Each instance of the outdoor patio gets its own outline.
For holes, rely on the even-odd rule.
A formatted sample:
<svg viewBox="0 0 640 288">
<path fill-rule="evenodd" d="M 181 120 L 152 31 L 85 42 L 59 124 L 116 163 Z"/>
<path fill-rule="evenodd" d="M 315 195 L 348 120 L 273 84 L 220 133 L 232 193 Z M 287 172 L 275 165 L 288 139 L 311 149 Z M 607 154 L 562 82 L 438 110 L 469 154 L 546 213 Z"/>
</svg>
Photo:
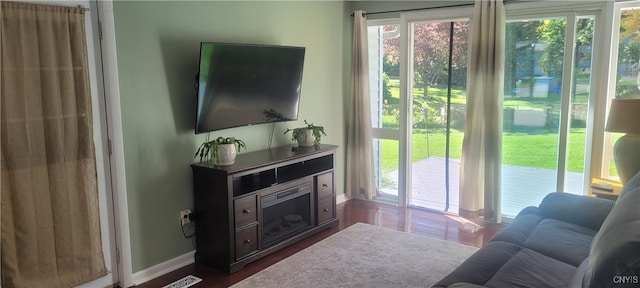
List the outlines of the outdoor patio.
<svg viewBox="0 0 640 288">
<path fill-rule="evenodd" d="M 526 206 L 537 206 L 547 193 L 556 191 L 556 171 L 549 169 L 503 165 L 502 176 L 502 215 L 506 217 L 513 217 Z M 443 211 L 445 207 L 445 159 L 440 157 L 431 157 L 413 163 L 412 184 L 412 194 L 409 203 L 413 205 Z M 456 159 L 449 160 L 450 168 L 450 206 L 448 212 L 458 213 L 459 193 L 459 182 L 460 160 Z M 565 179 L 568 192 L 575 194 L 582 194 L 583 173 L 568 172 Z M 398 170 L 385 173 L 384 178 L 394 183 L 398 183 Z M 384 190 L 383 194 L 397 197 L 397 190 Z"/>
</svg>

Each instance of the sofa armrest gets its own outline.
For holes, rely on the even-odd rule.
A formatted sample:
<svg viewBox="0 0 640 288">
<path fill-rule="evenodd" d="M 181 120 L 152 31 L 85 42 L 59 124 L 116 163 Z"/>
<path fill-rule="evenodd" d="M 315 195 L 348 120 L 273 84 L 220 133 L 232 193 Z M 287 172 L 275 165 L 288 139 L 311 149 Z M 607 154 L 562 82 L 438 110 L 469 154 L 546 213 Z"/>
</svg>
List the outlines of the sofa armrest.
<svg viewBox="0 0 640 288">
<path fill-rule="evenodd" d="M 546 218 L 551 218 L 568 222 L 598 230 L 612 209 L 615 203 L 614 201 L 606 199 L 583 196 L 560 192 L 554 192 L 549 194 L 544 198 L 539 206 L 539 211 L 540 215 Z"/>
<path fill-rule="evenodd" d="M 521 215 L 532 214 L 539 214 L 539 210 L 538 207 L 533 206 L 529 206 L 520 211 L 516 217 L 516 218 Z"/>
<path fill-rule="evenodd" d="M 640 208 L 640 185 L 629 185 L 624 188 L 615 206 L 592 241 L 588 265 L 584 279 L 584 283 L 589 283 L 589 287 L 638 287 L 640 276 Z M 619 277 L 631 277 L 631 281 L 616 283 Z M 640 179 L 639 173 L 636 179 Z"/>
</svg>

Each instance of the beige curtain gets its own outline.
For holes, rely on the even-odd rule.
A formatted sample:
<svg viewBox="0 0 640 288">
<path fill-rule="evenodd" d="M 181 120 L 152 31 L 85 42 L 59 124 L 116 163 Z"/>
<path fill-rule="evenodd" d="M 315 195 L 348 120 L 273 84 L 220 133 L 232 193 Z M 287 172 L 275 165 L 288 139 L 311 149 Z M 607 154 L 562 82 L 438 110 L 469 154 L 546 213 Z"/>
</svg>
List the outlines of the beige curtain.
<svg viewBox="0 0 640 288">
<path fill-rule="evenodd" d="M 505 11 L 502 0 L 476 0 L 471 26 L 471 45 L 469 54 L 471 61 L 468 71 L 469 76 L 466 124 L 464 134 L 460 181 L 460 215 L 471 218 L 477 218 L 482 216 L 487 220 L 500 221 L 501 148 L 502 143 L 502 110 L 504 74 Z"/>
<path fill-rule="evenodd" d="M 375 194 L 373 182 L 373 152 L 372 145 L 370 101 L 369 88 L 368 48 L 367 41 L 367 30 L 366 17 L 363 11 L 359 10 L 354 12 L 354 17 L 352 59 L 351 96 L 348 127 L 346 154 L 347 159 L 346 188 L 346 196 L 355 198 L 372 199 Z"/>
<path fill-rule="evenodd" d="M 1 257 L 2 287 L 69 287 L 95 279 L 106 274 L 102 252 L 97 193 L 97 181 L 92 129 L 92 110 L 88 78 L 84 12 L 83 8 L 76 8 L 8 2 L 1 2 L 1 103 L 0 107 L 1 149 Z"/>
</svg>

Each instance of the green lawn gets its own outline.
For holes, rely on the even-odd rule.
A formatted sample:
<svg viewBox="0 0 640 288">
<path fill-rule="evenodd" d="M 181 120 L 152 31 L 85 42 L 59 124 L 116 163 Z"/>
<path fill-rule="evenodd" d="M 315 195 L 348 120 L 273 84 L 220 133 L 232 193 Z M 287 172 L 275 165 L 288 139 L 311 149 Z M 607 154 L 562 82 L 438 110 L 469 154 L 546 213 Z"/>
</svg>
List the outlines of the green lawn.
<svg viewBox="0 0 640 288">
<path fill-rule="evenodd" d="M 529 133 L 503 133 L 503 164 L 539 168 L 553 169 L 557 168 L 558 138 L 558 133 L 537 131 Z M 446 144 L 444 129 L 430 129 L 428 134 L 423 131 L 419 132 L 414 131 L 412 145 L 412 161 L 415 162 L 430 157 L 444 157 Z M 569 135 L 568 170 L 572 172 L 583 172 L 584 162 L 586 128 L 572 128 Z M 519 107 L 519 109 L 539 109 L 547 107 L 552 104 L 560 103 L 559 95 L 551 92 L 547 98 L 510 98 L 504 100 L 504 107 Z M 382 169 L 386 172 L 397 168 L 398 158 L 398 142 L 393 140 L 382 140 Z M 454 159 L 460 159 L 461 155 L 463 135 L 461 131 L 452 129 L 450 137 L 450 157 Z M 466 91 L 459 89 L 452 89 L 452 103 L 464 104 L 466 100 Z M 428 94 L 438 97 L 445 103 L 447 96 L 447 90 L 429 86 Z M 391 78 L 389 84 L 392 97 L 399 98 L 399 80 Z M 384 127 L 397 127 L 397 116 L 383 115 Z M 579 104 L 587 101 L 586 95 L 579 94 L 572 100 Z M 424 93 L 420 87 L 413 89 L 413 95 L 419 97 Z"/>
<path fill-rule="evenodd" d="M 548 133 L 531 134 L 521 133 L 504 133 L 503 138 L 503 164 L 529 167 L 553 169 L 557 168 L 557 156 L 558 134 Z M 444 130 L 427 133 L 413 133 L 412 158 L 414 162 L 430 157 L 445 157 L 446 138 Z M 571 130 L 569 142 L 568 170 L 572 172 L 582 172 L 584 164 L 585 138 L 585 128 Z M 398 168 L 398 142 L 394 140 L 382 140 L 382 168 L 385 173 Z M 460 160 L 462 147 L 463 133 L 453 129 L 450 138 L 450 158 Z"/>
<path fill-rule="evenodd" d="M 558 93 L 549 93 L 549 98 L 510 98 L 504 99 L 504 107 L 518 107 L 521 109 L 539 109 L 547 107 L 549 104 L 560 103 L 560 101 Z M 466 91 L 461 89 L 452 88 L 451 95 L 452 93 L 451 102 L 453 104 L 466 104 Z M 429 87 L 428 89 L 429 95 L 437 97 L 444 103 L 446 103 L 447 97 L 447 88 Z M 399 99 L 399 79 L 390 79 L 389 84 L 391 95 L 394 98 Z M 588 101 L 588 94 L 578 94 L 576 97 L 575 102 L 584 102 Z M 423 96 L 423 89 L 419 87 L 413 89 L 413 95 L 419 97 Z"/>
<path fill-rule="evenodd" d="M 464 90 L 453 88 L 451 94 L 452 94 L 452 98 L 451 102 L 454 104 L 462 104 L 466 103 L 466 91 Z M 447 88 L 430 87 L 429 86 L 428 90 L 429 95 L 434 96 L 441 98 L 442 102 L 446 102 L 447 96 Z M 399 79 L 390 79 L 389 85 L 391 94 L 392 97 L 399 99 Z M 418 96 L 422 96 L 424 91 L 421 87 L 413 87 L 413 95 Z"/>
</svg>

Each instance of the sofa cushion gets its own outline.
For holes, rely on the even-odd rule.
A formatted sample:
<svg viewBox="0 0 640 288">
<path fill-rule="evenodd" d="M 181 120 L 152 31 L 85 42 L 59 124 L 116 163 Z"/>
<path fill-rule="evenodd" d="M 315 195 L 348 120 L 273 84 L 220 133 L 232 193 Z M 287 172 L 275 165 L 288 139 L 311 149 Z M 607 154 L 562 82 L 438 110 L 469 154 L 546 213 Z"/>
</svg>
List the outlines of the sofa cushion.
<svg viewBox="0 0 640 288">
<path fill-rule="evenodd" d="M 487 287 L 479 285 L 467 283 L 456 283 L 451 285 L 450 285 L 446 288 L 485 288 Z"/>
<path fill-rule="evenodd" d="M 507 242 L 522 246 L 525 242 L 529 236 L 532 231 L 538 224 L 543 218 L 541 215 L 537 214 L 537 208 L 533 207 L 527 207 L 528 213 L 521 213 L 508 225 L 504 228 L 490 240 L 490 242 L 497 241 Z"/>
<path fill-rule="evenodd" d="M 484 286 L 491 287 L 534 287 L 538 288 L 551 287 L 555 288 L 560 287 L 566 287 L 571 279 L 571 275 L 575 273 L 577 267 L 571 265 L 557 260 L 527 248 L 521 250 L 504 265 Z"/>
<path fill-rule="evenodd" d="M 583 287 L 585 276 L 586 273 L 588 268 L 589 261 L 589 257 L 586 257 L 581 264 L 577 269 L 572 278 L 572 279 L 569 284 L 568 287 Z M 587 286 L 589 285 L 585 286 L 584 287 L 589 287 Z"/>
<path fill-rule="evenodd" d="M 539 206 L 540 214 L 546 218 L 551 218 L 573 223 L 579 225 L 588 227 L 594 230 L 599 230 L 603 222 L 606 218 L 616 202 L 606 199 L 588 197 L 560 192 L 555 192 L 549 194 L 544 198 Z"/>
<path fill-rule="evenodd" d="M 511 243 L 498 241 L 494 241 L 487 244 L 463 262 L 459 267 L 437 283 L 434 287 L 447 287 L 455 283 L 461 282 L 468 283 L 483 284 L 490 280 L 501 267 L 520 251 L 521 246 Z"/>
<path fill-rule="evenodd" d="M 524 247 L 531 249 L 555 259 L 569 264 L 576 267 L 589 255 L 589 251 L 592 240 L 597 231 L 583 226 L 550 218 L 546 218 L 541 221 L 531 232 L 524 245 Z"/>
</svg>

